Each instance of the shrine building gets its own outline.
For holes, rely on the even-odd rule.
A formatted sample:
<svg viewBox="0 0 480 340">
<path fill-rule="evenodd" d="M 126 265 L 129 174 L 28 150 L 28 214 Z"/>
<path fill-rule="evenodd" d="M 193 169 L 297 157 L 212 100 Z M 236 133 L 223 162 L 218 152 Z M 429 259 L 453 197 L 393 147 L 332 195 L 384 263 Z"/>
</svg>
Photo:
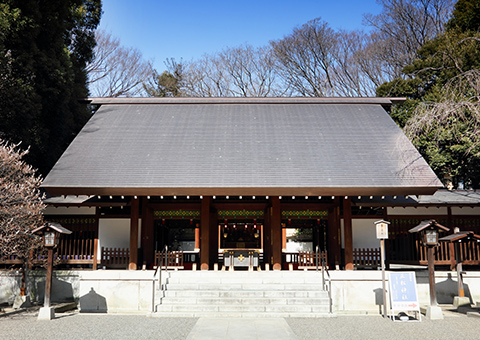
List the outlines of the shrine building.
<svg viewBox="0 0 480 340">
<path fill-rule="evenodd" d="M 117 263 L 132 270 L 155 267 L 156 255 L 167 246 L 169 251 L 181 253 L 182 268 L 207 270 L 228 265 L 241 265 L 247 258 L 250 266 L 277 270 L 300 267 L 298 253 L 318 250 L 326 254 L 330 269 L 354 269 L 354 249 L 375 247 L 376 243 L 373 221 L 389 218 L 387 207 L 418 207 L 444 186 L 423 158 L 388 114 L 391 105 L 402 100 L 398 98 L 94 98 L 86 102 L 97 110 L 44 180 L 41 187 L 48 192 L 46 219 L 59 222 L 73 232 L 57 252 L 73 265 L 87 265 L 96 269 L 105 259 L 102 253 L 115 251 L 126 259 Z M 429 201 L 423 205 L 446 209 L 448 204 Z M 448 218 L 447 209 L 440 214 Z"/>
</svg>

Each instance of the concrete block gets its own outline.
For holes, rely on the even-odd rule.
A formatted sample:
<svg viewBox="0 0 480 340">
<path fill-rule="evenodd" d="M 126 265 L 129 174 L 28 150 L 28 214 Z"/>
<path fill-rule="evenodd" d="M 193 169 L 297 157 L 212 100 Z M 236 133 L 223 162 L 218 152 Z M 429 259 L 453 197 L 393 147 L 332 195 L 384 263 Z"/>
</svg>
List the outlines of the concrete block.
<svg viewBox="0 0 480 340">
<path fill-rule="evenodd" d="M 470 306 L 470 300 L 468 297 L 464 297 L 456 296 L 454 298 L 453 305 L 456 309 L 457 308 L 461 306 Z"/>
<path fill-rule="evenodd" d="M 51 320 L 55 318 L 55 311 L 53 307 L 43 307 L 39 309 L 39 312 L 37 320 Z"/>
<path fill-rule="evenodd" d="M 432 320 L 440 320 L 444 319 L 443 313 L 441 307 L 437 306 L 427 306 L 426 309 L 426 318 Z"/>
</svg>

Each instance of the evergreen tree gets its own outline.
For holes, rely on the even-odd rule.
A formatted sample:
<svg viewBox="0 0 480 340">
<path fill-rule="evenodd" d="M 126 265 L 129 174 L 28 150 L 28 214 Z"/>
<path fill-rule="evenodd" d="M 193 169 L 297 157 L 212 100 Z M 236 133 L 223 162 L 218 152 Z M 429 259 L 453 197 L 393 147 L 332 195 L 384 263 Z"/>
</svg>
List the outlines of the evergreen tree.
<svg viewBox="0 0 480 340">
<path fill-rule="evenodd" d="M 462 0 L 457 3 L 445 33 L 425 43 L 418 52 L 419 56 L 412 64 L 404 68 L 405 78 L 400 78 L 380 86 L 377 90 L 378 96 L 407 96 L 407 102 L 392 108 L 391 116 L 406 132 L 437 174 L 448 185 L 480 188 L 480 182 L 480 103 L 480 34 L 477 29 L 478 25 L 476 9 L 480 1 L 476 0 Z"/>
<path fill-rule="evenodd" d="M 30 152 L 26 160 L 45 175 L 50 169 L 88 119 L 90 115 L 86 107 L 78 102 L 78 99 L 88 97 L 85 68 L 86 64 L 92 57 L 92 50 L 95 45 L 94 31 L 99 22 L 101 14 L 101 0 L 5 0 L 0 7 L 0 26 L 7 28 L 0 35 L 0 99 L 3 103 L 0 107 L 0 137 L 15 143 L 22 142 L 22 148 L 30 147 Z"/>
</svg>

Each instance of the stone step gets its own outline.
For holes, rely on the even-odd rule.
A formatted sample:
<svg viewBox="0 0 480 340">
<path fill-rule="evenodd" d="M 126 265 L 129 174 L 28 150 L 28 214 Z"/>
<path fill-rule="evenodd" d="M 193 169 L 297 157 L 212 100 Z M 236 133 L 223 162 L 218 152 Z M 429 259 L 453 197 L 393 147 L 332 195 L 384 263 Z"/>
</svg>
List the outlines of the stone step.
<svg viewBox="0 0 480 340">
<path fill-rule="evenodd" d="M 315 305 L 328 304 L 328 298 L 227 298 L 223 297 L 213 298 L 178 298 L 163 298 L 161 304 L 164 305 L 193 305 L 197 304 L 202 305 L 206 304 L 207 305 L 268 305 L 272 304 L 285 305 Z"/>
<path fill-rule="evenodd" d="M 213 277 L 200 277 L 195 279 L 191 278 L 196 282 L 194 283 L 208 284 L 212 283 L 219 284 L 235 284 L 239 283 L 258 284 L 275 284 L 279 283 L 286 284 L 321 284 L 321 277 L 286 277 L 282 278 L 270 277 L 256 277 L 252 278 L 244 277 L 228 277 L 220 276 L 216 277 L 212 276 Z M 186 283 L 190 280 L 187 278 L 175 276 L 167 279 L 167 283 L 170 284 Z"/>
<path fill-rule="evenodd" d="M 158 312 L 149 314 L 149 317 L 193 317 L 198 318 L 202 317 L 209 318 L 287 318 L 291 317 L 304 318 L 325 318 L 336 317 L 336 314 L 325 312 L 304 312 L 306 313 L 294 312 L 290 313 L 286 312 L 222 312 L 215 311 L 211 312 L 201 311 L 199 312 L 165 312 L 167 313 Z"/>
<path fill-rule="evenodd" d="M 157 305 L 157 313 L 180 312 L 233 312 L 270 313 L 329 313 L 329 306 L 320 306 L 298 305 L 220 305 L 212 305 L 208 304 L 198 305 L 162 305 Z"/>
<path fill-rule="evenodd" d="M 328 298 L 328 292 L 322 291 L 248 291 L 236 290 L 229 291 L 207 290 L 166 290 L 164 293 L 164 297 L 193 298 L 208 297 L 245 298 L 254 297 L 258 298 L 262 297 L 269 298 Z"/>
<path fill-rule="evenodd" d="M 285 284 L 281 283 L 275 284 L 274 283 L 268 284 L 235 283 L 226 284 L 213 283 L 167 283 L 167 290 L 212 290 L 229 291 L 233 290 L 260 291 L 322 291 L 322 284 Z"/>
<path fill-rule="evenodd" d="M 156 308 L 157 312 L 151 316 L 190 317 L 293 317 L 331 317 L 328 293 L 322 290 L 321 273 L 283 272 L 213 272 L 171 272 L 163 277 L 166 289 L 163 293 L 158 292 L 157 296 L 164 294 Z"/>
</svg>

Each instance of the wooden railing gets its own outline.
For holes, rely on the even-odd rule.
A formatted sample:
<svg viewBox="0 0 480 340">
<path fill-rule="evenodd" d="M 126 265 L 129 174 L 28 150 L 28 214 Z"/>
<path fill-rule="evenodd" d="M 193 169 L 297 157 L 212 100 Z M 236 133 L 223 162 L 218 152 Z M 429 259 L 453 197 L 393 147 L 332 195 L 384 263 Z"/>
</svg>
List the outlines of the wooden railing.
<svg viewBox="0 0 480 340">
<path fill-rule="evenodd" d="M 130 256 L 130 252 L 128 248 L 106 248 L 102 247 L 101 256 L 101 265 L 110 268 L 127 268 L 129 263 Z"/>
<path fill-rule="evenodd" d="M 299 266 L 298 267 L 299 269 L 306 268 L 316 268 L 317 266 L 317 259 L 318 261 L 318 267 L 321 268 L 322 258 L 323 258 L 325 263 L 327 263 L 327 251 L 323 251 L 319 252 L 318 256 L 318 260 L 316 254 L 314 251 L 299 251 L 298 256 L 298 262 Z"/>
<path fill-rule="evenodd" d="M 354 269 L 363 269 L 367 268 L 378 269 L 381 265 L 380 253 L 380 249 L 376 248 L 354 248 L 353 253 Z"/>
<path fill-rule="evenodd" d="M 18 257 L 14 255 L 10 256 L 0 256 L 0 264 L 9 265 L 21 265 L 25 262 L 21 259 L 18 259 Z"/>
<path fill-rule="evenodd" d="M 156 251 L 155 253 L 155 257 L 154 264 L 156 267 L 160 263 L 166 264 L 166 267 L 182 269 L 184 268 L 184 255 L 183 251 L 168 251 L 166 254 L 166 259 L 163 259 L 164 253 L 160 251 Z"/>
<path fill-rule="evenodd" d="M 59 243 L 56 253 L 62 263 L 75 264 L 93 264 L 95 255 L 96 244 L 95 233 L 91 231 L 85 231 L 83 232 L 73 232 L 69 235 L 63 235 Z"/>
<path fill-rule="evenodd" d="M 427 248 L 422 245 L 421 241 L 411 236 L 407 235 L 402 237 L 398 237 L 393 240 L 388 240 L 387 247 L 386 259 L 388 263 L 411 264 L 428 265 L 427 252 Z M 458 244 L 462 263 L 466 265 L 480 265 L 480 245 L 475 241 L 466 241 Z M 454 245 L 447 242 L 440 242 L 439 246 L 434 248 L 434 260 L 435 265 L 449 265 L 453 267 L 455 263 L 455 256 Z"/>
</svg>

